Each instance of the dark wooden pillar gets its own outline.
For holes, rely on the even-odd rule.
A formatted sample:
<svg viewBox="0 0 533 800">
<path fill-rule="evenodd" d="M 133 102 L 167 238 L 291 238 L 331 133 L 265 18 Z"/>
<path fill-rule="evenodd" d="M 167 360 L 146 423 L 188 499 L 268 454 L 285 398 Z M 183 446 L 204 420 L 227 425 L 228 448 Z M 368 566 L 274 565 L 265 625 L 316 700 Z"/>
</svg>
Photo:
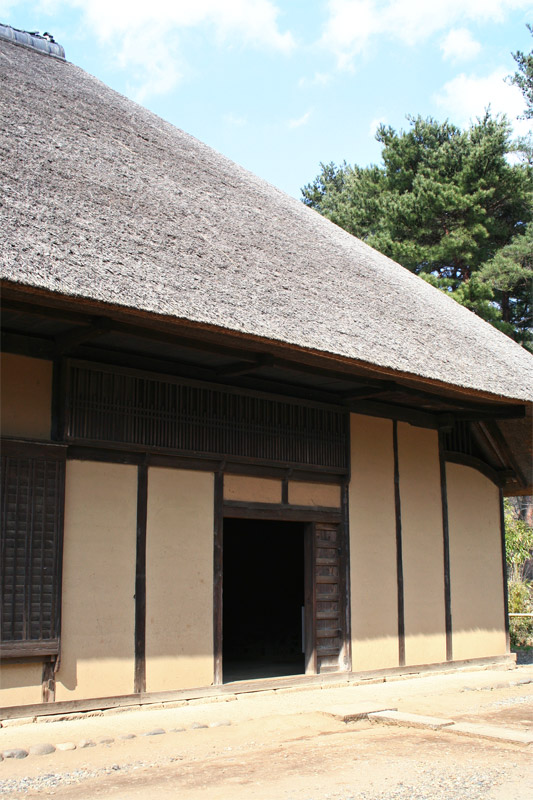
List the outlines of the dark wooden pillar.
<svg viewBox="0 0 533 800">
<path fill-rule="evenodd" d="M 146 462 L 138 466 L 137 518 L 136 565 L 135 590 L 135 658 L 134 681 L 134 693 L 140 693 L 146 691 L 146 552 L 147 518 L 148 469 Z"/>
</svg>

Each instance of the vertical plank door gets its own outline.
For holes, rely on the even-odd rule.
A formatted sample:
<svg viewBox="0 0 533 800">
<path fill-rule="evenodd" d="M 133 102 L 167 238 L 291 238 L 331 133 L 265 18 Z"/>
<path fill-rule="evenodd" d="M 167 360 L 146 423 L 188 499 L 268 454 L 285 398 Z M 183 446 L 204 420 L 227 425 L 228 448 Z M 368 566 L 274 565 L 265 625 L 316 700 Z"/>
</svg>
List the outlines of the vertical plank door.
<svg viewBox="0 0 533 800">
<path fill-rule="evenodd" d="M 344 557 L 341 524 L 315 523 L 309 529 L 306 558 L 307 566 L 306 572 L 308 576 L 306 588 L 307 623 L 306 648 L 306 672 L 321 673 L 346 669 L 345 658 L 346 620 L 345 597 Z"/>
</svg>

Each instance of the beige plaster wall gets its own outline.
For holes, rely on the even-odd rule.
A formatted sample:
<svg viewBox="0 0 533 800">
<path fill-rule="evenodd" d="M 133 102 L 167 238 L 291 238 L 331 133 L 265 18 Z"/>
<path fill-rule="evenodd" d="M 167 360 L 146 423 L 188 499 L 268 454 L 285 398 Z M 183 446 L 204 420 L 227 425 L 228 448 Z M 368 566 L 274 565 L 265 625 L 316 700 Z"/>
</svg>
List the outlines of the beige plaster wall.
<svg viewBox="0 0 533 800">
<path fill-rule="evenodd" d="M 449 463 L 446 467 L 449 526 L 451 598 L 452 602 L 452 642 L 454 659 L 464 659 L 504 654 L 506 646 L 501 547 L 499 491 L 491 481 L 476 470 L 466 466 Z"/>
<path fill-rule="evenodd" d="M 61 665 L 57 674 L 56 697 L 57 701 L 132 693 L 134 677 L 134 607 L 136 543 L 137 470 L 135 466 L 81 461 L 68 461 L 66 475 L 62 610 L 62 640 Z"/>
<path fill-rule="evenodd" d="M 289 504 L 308 506 L 340 507 L 341 503 L 341 488 L 337 485 L 290 481 L 288 489 L 288 498 Z"/>
<path fill-rule="evenodd" d="M 1 392 L 0 397 L 2 434 L 6 436 L 17 436 L 42 440 L 50 440 L 52 383 L 52 362 L 8 353 L 1 353 Z"/>
<path fill-rule="evenodd" d="M 210 473 L 150 467 L 148 475 L 146 656 L 146 671 L 147 691 L 160 691 L 204 686 L 212 684 L 214 664 L 213 629 L 214 476 Z"/>
<path fill-rule="evenodd" d="M 43 668 L 41 663 L 21 663 L 15 664 L 4 661 L 0 664 L 0 708 L 18 705 L 36 704 L 42 702 L 42 672 Z"/>
<path fill-rule="evenodd" d="M 411 426 L 406 423 L 398 423 L 399 478 L 401 503 L 404 592 L 406 664 L 425 664 L 446 661 L 443 535 L 442 506 L 438 441 L 438 435 L 436 431 Z"/>
<path fill-rule="evenodd" d="M 224 499 L 228 500 L 248 502 L 281 503 L 282 493 L 282 485 L 281 480 L 229 474 L 224 476 Z"/>
<path fill-rule="evenodd" d="M 398 666 L 398 638 L 395 507 L 394 496 L 394 469 L 392 421 L 353 414 L 351 418 L 351 481 L 349 489 L 352 641 L 352 668 L 356 671 Z"/>
</svg>

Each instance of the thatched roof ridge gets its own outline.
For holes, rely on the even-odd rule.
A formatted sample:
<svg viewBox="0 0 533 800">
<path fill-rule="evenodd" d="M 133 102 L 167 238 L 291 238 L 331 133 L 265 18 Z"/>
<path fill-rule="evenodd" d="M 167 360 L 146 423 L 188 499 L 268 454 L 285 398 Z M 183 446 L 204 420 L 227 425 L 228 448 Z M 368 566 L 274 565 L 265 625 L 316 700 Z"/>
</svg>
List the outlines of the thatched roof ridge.
<svg viewBox="0 0 533 800">
<path fill-rule="evenodd" d="M 111 89 L 73 65 L 0 41 L 2 215 L 1 236 L 2 277 L 9 282 L 188 320 L 356 360 L 454 386 L 514 399 L 533 400 L 533 358 L 522 348 L 422 280 L 288 196 Z"/>
</svg>

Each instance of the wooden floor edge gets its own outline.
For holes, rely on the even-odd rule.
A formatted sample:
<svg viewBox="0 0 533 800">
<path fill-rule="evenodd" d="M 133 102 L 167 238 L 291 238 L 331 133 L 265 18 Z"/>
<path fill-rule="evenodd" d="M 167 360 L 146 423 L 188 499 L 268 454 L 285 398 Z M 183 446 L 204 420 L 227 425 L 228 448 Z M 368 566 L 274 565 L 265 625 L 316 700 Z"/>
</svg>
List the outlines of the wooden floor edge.
<svg viewBox="0 0 533 800">
<path fill-rule="evenodd" d="M 235 682 L 222 685 L 162 692 L 143 692 L 134 694 L 83 700 L 62 701 L 28 705 L 22 705 L 0 708 L 0 721 L 33 717 L 37 720 L 45 716 L 61 716 L 123 708 L 129 706 L 146 706 L 215 697 L 220 697 L 290 688 L 326 686 L 329 684 L 364 685 L 371 681 L 392 679 L 404 676 L 421 676 L 447 672 L 461 671 L 466 668 L 504 667 L 513 668 L 516 663 L 516 653 L 502 655 L 435 663 L 427 665 L 414 665 L 359 672 L 333 672 L 320 675 L 303 675 Z"/>
</svg>

